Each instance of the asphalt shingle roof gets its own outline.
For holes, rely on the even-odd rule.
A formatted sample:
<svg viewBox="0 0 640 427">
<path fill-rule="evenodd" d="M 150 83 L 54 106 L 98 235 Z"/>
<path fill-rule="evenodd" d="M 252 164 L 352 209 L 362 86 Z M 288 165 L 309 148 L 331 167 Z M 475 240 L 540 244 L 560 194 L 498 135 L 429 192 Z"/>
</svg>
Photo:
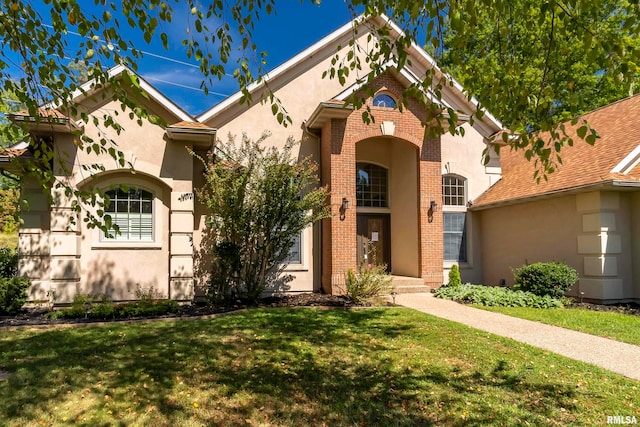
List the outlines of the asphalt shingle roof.
<svg viewBox="0 0 640 427">
<path fill-rule="evenodd" d="M 612 173 L 612 169 L 640 145 L 640 94 L 597 109 L 582 116 L 600 136 L 593 147 L 577 137 L 575 129 L 580 126 L 580 120 L 574 128 L 567 124 L 568 134 L 574 138 L 574 145 L 561 148 L 562 163 L 556 171 L 548 175 L 548 180 L 541 179 L 539 184 L 534 180 L 535 163 L 527 161 L 522 150 L 515 151 L 505 147 L 501 148 L 500 155 L 502 171 L 502 178 L 474 201 L 474 207 L 480 207 L 557 192 L 614 180 L 633 181 L 640 181 L 640 165 L 637 165 L 626 174 L 620 173 Z"/>
</svg>

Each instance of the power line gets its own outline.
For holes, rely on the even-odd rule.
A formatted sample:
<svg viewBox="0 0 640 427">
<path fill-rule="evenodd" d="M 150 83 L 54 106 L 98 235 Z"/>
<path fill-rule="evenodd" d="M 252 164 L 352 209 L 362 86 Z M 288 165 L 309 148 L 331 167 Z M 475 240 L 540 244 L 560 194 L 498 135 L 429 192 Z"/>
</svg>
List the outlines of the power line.
<svg viewBox="0 0 640 427">
<path fill-rule="evenodd" d="M 174 58 L 169 57 L 151 52 L 146 51 L 139 49 L 135 49 L 145 55 L 146 55 L 171 62 L 186 66 L 192 67 L 193 68 L 200 69 L 199 65 L 178 60 Z M 78 33 L 73 31 L 67 30 L 67 33 L 72 35 L 87 38 Z M 42 26 L 52 29 L 54 29 L 53 25 L 46 24 L 42 24 Z M 228 77 L 235 77 L 231 74 L 225 73 L 224 75 Z M 103 44 L 107 44 L 104 40 L 100 39 L 98 41 Z"/>
</svg>

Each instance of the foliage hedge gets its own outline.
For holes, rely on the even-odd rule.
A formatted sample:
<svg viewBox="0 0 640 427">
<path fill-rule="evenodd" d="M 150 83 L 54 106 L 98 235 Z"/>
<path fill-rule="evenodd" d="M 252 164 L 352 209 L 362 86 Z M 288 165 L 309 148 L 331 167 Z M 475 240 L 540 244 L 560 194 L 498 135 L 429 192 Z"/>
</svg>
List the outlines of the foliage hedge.
<svg viewBox="0 0 640 427">
<path fill-rule="evenodd" d="M 125 319 L 138 317 L 155 316 L 176 313 L 179 307 L 178 303 L 174 300 L 160 299 L 154 300 L 146 299 L 125 303 L 115 303 L 103 297 L 97 300 L 91 295 L 76 295 L 72 303 L 70 308 L 53 311 L 46 315 L 51 319 L 76 319 L 85 318 L 99 320 Z"/>
<path fill-rule="evenodd" d="M 27 299 L 27 293 L 26 291 L 30 284 L 29 280 L 25 278 L 14 277 L 8 278 L 4 277 L 0 277 L 0 314 L 13 314 L 19 311 L 20 309 L 25 303 Z"/>
<path fill-rule="evenodd" d="M 0 277 L 5 278 L 12 278 L 17 275 L 18 263 L 18 256 L 17 251 L 9 248 L 0 248 Z"/>
<path fill-rule="evenodd" d="M 514 280 L 516 284 L 515 288 L 541 296 L 547 295 L 554 298 L 562 298 L 565 294 L 578 280 L 578 275 L 575 269 L 563 263 L 551 262 L 540 262 L 523 266 L 514 271 Z"/>
<path fill-rule="evenodd" d="M 443 286 L 435 291 L 435 296 L 439 298 L 452 300 L 460 302 L 491 306 L 522 307 L 549 308 L 562 307 L 562 300 L 548 296 L 539 296 L 532 293 L 519 290 L 515 290 L 508 288 L 465 284 L 457 286 Z"/>
<path fill-rule="evenodd" d="M 0 248 L 0 314 L 15 314 L 26 303 L 27 295 L 26 291 L 31 282 L 26 278 L 16 277 L 18 270 L 18 255 L 16 250 L 8 248 Z"/>
</svg>

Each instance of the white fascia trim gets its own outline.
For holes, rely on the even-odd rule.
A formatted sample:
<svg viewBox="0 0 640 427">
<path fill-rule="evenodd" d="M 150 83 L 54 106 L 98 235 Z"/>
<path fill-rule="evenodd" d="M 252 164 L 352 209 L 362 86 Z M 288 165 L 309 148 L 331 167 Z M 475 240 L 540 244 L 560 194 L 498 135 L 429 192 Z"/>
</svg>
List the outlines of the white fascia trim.
<svg viewBox="0 0 640 427">
<path fill-rule="evenodd" d="M 416 53 L 442 76 L 447 79 L 450 79 L 453 84 L 453 87 L 458 90 L 459 93 L 463 95 L 466 100 L 471 103 L 476 110 L 478 110 L 479 103 L 475 97 L 468 98 L 464 93 L 464 88 L 456 79 L 449 75 L 442 72 L 442 71 L 437 65 L 436 61 L 423 49 L 414 42 L 412 42 L 411 47 Z M 493 124 L 500 129 L 504 129 L 504 125 L 489 112 L 484 109 L 481 109 L 485 117 Z M 391 28 L 401 36 L 405 35 L 404 31 L 399 27 L 384 14 L 379 17 L 384 20 Z"/>
<path fill-rule="evenodd" d="M 167 110 L 172 113 L 182 121 L 194 122 L 193 117 L 188 114 L 156 89 L 137 74 L 124 65 L 120 64 L 115 66 L 108 70 L 108 77 L 110 80 L 119 76 L 124 72 L 130 73 L 136 76 L 140 82 L 140 88 Z M 71 100 L 75 102 L 81 96 L 89 94 L 95 87 L 95 80 L 91 80 L 81 85 L 80 87 L 71 94 Z M 50 103 L 46 105 L 51 108 L 55 108 L 59 106 L 59 103 Z"/>
<path fill-rule="evenodd" d="M 638 146 L 633 150 L 616 165 L 611 171 L 611 173 L 621 173 L 627 175 L 640 161 L 640 146 Z"/>
<path fill-rule="evenodd" d="M 366 79 L 361 79 L 333 98 L 342 101 L 344 101 L 351 95 L 362 88 L 366 83 Z M 425 92 L 423 89 L 422 91 L 429 100 L 429 101 L 438 105 L 443 108 L 452 108 L 446 101 L 437 99 L 435 95 L 431 91 Z M 412 84 L 420 83 L 420 81 L 413 72 L 404 67 L 404 68 L 398 72 Z M 397 63 L 394 61 L 389 61 L 381 67 L 385 70 L 393 67 L 397 69 Z"/>
<path fill-rule="evenodd" d="M 350 21 L 344 25 L 290 59 L 266 74 L 262 77 L 261 81 L 255 82 L 247 86 L 248 93 L 252 93 L 259 88 L 265 85 L 265 83 L 275 78 L 293 68 L 297 65 L 343 36 L 354 28 L 354 27 L 362 18 L 362 16 Z M 239 102 L 243 92 L 238 91 L 209 110 L 196 117 L 197 121 L 203 123 L 221 111 Z"/>
</svg>

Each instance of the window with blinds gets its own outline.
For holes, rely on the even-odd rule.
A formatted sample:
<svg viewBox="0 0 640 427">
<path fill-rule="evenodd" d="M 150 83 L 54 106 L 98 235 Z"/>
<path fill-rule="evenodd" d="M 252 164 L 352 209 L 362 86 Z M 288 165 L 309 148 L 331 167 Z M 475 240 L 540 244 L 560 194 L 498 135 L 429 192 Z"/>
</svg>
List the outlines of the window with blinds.
<svg viewBox="0 0 640 427">
<path fill-rule="evenodd" d="M 109 202 L 105 209 L 105 214 L 110 216 L 113 224 L 117 225 L 119 230 L 119 234 L 110 229 L 109 235 L 104 235 L 104 240 L 125 241 L 144 241 L 148 242 L 154 240 L 153 219 L 153 194 L 145 190 L 133 187 L 128 189 L 120 189 L 107 191 L 106 194 L 109 198 Z"/>
</svg>

